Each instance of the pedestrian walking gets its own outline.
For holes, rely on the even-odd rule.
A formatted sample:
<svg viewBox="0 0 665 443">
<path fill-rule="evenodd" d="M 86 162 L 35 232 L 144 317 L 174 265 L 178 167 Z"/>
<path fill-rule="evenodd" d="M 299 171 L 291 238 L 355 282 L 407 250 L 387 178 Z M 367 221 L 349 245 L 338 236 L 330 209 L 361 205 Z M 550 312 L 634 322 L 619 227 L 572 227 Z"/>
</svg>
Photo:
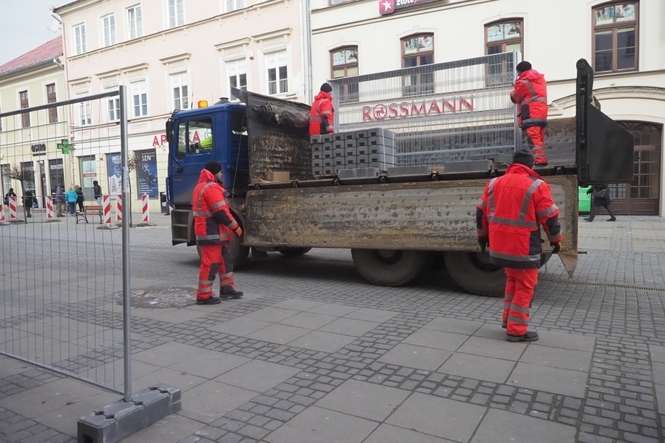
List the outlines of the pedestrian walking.
<svg viewBox="0 0 665 443">
<path fill-rule="evenodd" d="M 102 190 L 101 186 L 99 184 L 97 180 L 93 181 L 93 188 L 94 198 L 98 205 L 101 206 Z"/>
<path fill-rule="evenodd" d="M 84 211 L 84 197 L 83 190 L 81 186 L 76 186 L 75 191 L 77 196 L 76 203 L 78 207 L 79 212 L 83 213 Z"/>
<path fill-rule="evenodd" d="M 14 188 L 10 188 L 6 194 L 4 196 L 4 200 L 3 198 L 4 204 L 5 205 L 9 205 L 9 203 L 10 197 L 14 199 L 16 199 L 17 196 L 13 189 Z"/>
<path fill-rule="evenodd" d="M 535 341 L 539 338 L 537 332 L 527 330 L 531 303 L 538 278 L 538 271 L 541 261 L 541 245 L 540 226 L 543 227 L 555 252 L 559 251 L 559 245 L 562 240 L 561 230 L 558 218 L 559 210 L 553 200 L 549 185 L 533 170 L 534 160 L 533 152 L 527 151 L 519 151 L 514 154 L 512 163 L 505 175 L 492 179 L 486 186 L 476 212 L 476 220 L 478 232 L 478 240 L 482 250 L 489 247 L 489 255 L 491 263 L 505 268 L 506 282 L 502 322 L 507 334 L 507 340 L 512 342 Z"/>
<path fill-rule="evenodd" d="M 229 244 L 232 239 L 232 234 L 242 238 L 243 231 L 231 212 L 224 196 L 222 165 L 216 161 L 210 161 L 200 173 L 198 182 L 193 191 L 192 198 L 192 207 L 194 218 L 194 233 L 200 253 L 199 284 L 196 296 L 197 304 L 217 304 L 224 300 L 241 298 L 243 294 L 236 289 L 233 273 L 233 265 L 229 252 Z M 220 297 L 213 297 L 213 285 L 216 273 L 220 276 Z"/>
<path fill-rule="evenodd" d="M 320 87 L 320 91 L 315 98 L 310 110 L 309 133 L 310 136 L 327 134 L 334 132 L 334 111 L 332 89 L 331 85 L 329 83 L 325 83 Z"/>
<path fill-rule="evenodd" d="M 31 212 L 31 210 L 36 201 L 36 200 L 33 194 L 33 191 L 27 190 L 29 191 L 25 191 L 23 198 L 23 202 L 25 214 L 27 218 L 31 218 L 32 217 Z"/>
<path fill-rule="evenodd" d="M 68 213 L 71 215 L 75 215 L 77 199 L 78 197 L 74 187 L 70 186 L 66 195 L 66 199 L 68 207 Z"/>
<path fill-rule="evenodd" d="M 523 61 L 516 66 L 518 76 L 510 95 L 511 100 L 519 107 L 518 123 L 526 136 L 535 157 L 535 166 L 546 166 L 548 162 L 545 143 L 545 128 L 547 124 L 548 111 L 547 96 L 547 83 L 543 74 L 535 70 L 529 62 Z"/>
<path fill-rule="evenodd" d="M 605 208 L 610 217 L 607 221 L 610 222 L 615 222 L 616 218 L 610 208 L 611 199 L 609 194 L 609 190 L 607 186 L 603 184 L 598 185 L 594 185 L 587 191 L 587 195 L 591 194 L 592 198 L 591 207 L 589 215 L 585 220 L 589 222 L 593 222 L 595 215 L 600 208 L 601 207 Z"/>
<path fill-rule="evenodd" d="M 54 196 L 54 200 L 56 208 L 56 213 L 57 217 L 63 217 L 65 212 L 65 202 L 66 202 L 64 190 L 62 186 L 57 186 Z"/>
</svg>

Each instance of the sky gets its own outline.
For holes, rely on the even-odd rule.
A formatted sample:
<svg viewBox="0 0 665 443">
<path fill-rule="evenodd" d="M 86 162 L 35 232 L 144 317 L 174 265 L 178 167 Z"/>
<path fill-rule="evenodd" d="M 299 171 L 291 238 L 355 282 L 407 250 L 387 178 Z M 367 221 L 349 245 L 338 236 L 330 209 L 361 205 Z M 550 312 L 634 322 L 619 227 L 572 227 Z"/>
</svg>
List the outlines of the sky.
<svg viewBox="0 0 665 443">
<path fill-rule="evenodd" d="M 51 8 L 68 2 L 64 0 L 0 0 L 0 65 L 26 52 L 59 35 L 59 23 L 51 17 Z"/>
</svg>

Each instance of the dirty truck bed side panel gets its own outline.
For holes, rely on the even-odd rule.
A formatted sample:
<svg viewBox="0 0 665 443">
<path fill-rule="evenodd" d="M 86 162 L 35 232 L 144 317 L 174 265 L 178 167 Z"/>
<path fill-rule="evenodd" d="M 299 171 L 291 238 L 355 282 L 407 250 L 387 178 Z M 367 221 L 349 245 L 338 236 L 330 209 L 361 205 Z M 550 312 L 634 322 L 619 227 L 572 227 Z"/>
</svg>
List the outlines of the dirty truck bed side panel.
<svg viewBox="0 0 665 443">
<path fill-rule="evenodd" d="M 477 249 L 475 221 L 475 207 L 487 181 L 483 179 L 335 186 L 254 190 L 248 193 L 244 210 L 245 228 L 245 244 L 255 246 L 292 246 L 342 248 L 473 251 Z M 562 212 L 561 221 L 565 239 L 561 249 L 576 251 L 577 241 L 577 183 L 575 175 L 548 177 L 554 197 Z"/>
</svg>

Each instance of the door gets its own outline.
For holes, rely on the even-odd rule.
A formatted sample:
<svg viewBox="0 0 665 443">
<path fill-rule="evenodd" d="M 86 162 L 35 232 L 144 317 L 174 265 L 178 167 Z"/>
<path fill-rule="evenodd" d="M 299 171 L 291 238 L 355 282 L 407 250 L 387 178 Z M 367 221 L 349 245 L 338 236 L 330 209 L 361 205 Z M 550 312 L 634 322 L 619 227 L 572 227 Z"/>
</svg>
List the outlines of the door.
<svg viewBox="0 0 665 443">
<path fill-rule="evenodd" d="M 47 187 L 47 180 L 45 167 L 45 163 L 43 160 L 38 162 L 39 163 L 40 177 L 40 197 L 41 195 L 40 202 L 41 202 L 40 207 L 45 209 L 46 205 Z"/>
<path fill-rule="evenodd" d="M 216 146 L 219 132 L 217 128 L 221 119 L 219 114 L 200 115 L 176 121 L 177 125 L 174 129 L 173 139 L 177 144 L 177 148 L 170 150 L 169 180 L 171 181 L 171 199 L 174 204 L 179 207 L 191 205 L 191 197 L 192 191 L 198 179 L 200 172 L 208 162 L 214 159 L 220 160 L 222 147 Z"/>
<path fill-rule="evenodd" d="M 610 195 L 612 199 L 612 204 L 611 208 L 619 214 L 634 215 L 658 215 L 660 200 L 660 189 L 662 137 L 662 125 L 640 122 L 621 122 L 632 135 L 635 141 L 633 164 L 633 178 L 632 183 L 610 185 Z"/>
</svg>

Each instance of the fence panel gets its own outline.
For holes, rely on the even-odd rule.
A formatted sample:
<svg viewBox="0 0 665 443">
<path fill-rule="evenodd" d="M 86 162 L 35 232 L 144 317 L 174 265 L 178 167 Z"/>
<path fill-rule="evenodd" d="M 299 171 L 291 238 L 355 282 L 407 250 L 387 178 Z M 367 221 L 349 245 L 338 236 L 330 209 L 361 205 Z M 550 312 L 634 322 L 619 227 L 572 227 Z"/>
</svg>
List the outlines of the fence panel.
<svg viewBox="0 0 665 443">
<path fill-rule="evenodd" d="M 0 169 L 2 194 L 18 206 L 16 219 L 0 227 L 0 352 L 83 380 L 112 391 L 129 395 L 131 390 L 124 376 L 128 363 L 128 312 L 123 301 L 128 290 L 128 226 L 102 224 L 101 195 L 108 194 L 110 182 L 96 178 L 116 174 L 119 184 L 109 200 L 115 203 L 125 191 L 123 162 L 116 166 L 117 158 L 126 159 L 126 125 L 124 91 L 123 87 L 112 92 L 0 114 Z"/>
<path fill-rule="evenodd" d="M 380 127 L 392 130 L 396 135 L 396 166 L 432 166 L 456 161 L 509 158 L 521 138 L 515 124 L 515 106 L 511 103 L 509 95 L 514 79 L 514 67 L 519 54 L 508 53 L 402 69 L 386 72 L 332 80 L 336 114 L 336 129 L 341 131 Z"/>
</svg>

